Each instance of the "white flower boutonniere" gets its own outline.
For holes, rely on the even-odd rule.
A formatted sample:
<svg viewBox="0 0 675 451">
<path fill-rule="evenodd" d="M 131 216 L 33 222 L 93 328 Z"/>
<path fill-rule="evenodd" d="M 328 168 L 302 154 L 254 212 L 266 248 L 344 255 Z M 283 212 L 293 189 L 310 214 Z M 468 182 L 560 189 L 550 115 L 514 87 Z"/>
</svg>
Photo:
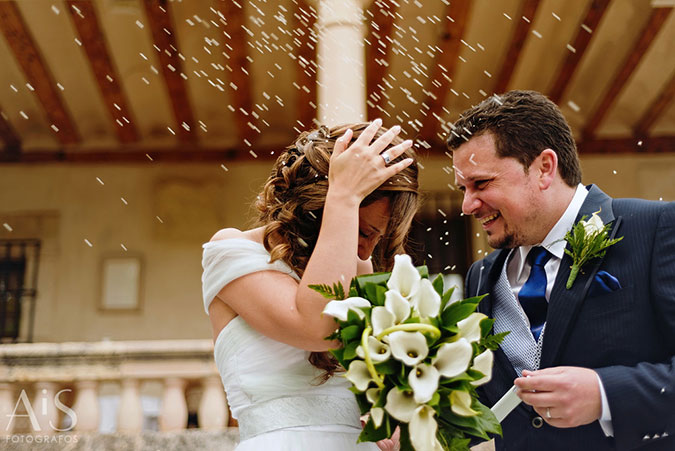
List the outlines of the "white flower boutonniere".
<svg viewBox="0 0 675 451">
<path fill-rule="evenodd" d="M 607 248 L 622 240 L 623 237 L 609 240 L 607 237 L 609 230 L 609 224 L 604 224 L 598 215 L 599 211 L 592 214 L 591 218 L 586 221 L 586 215 L 566 234 L 564 239 L 569 243 L 570 249 L 565 249 L 565 253 L 572 257 L 573 261 L 570 274 L 566 284 L 566 288 L 570 289 L 578 274 L 580 268 L 590 260 L 597 257 L 600 258 L 604 257 Z"/>
</svg>

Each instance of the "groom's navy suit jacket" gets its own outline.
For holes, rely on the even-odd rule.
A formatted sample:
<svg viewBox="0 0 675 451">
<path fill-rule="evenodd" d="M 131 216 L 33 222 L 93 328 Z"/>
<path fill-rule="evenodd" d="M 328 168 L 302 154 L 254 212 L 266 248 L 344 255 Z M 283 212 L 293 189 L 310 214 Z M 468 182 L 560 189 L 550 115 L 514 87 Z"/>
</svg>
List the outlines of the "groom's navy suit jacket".
<svg viewBox="0 0 675 451">
<path fill-rule="evenodd" d="M 655 202 L 636 199 L 612 199 L 592 184 L 577 220 L 599 210 L 604 223 L 612 223 L 610 235 L 624 239 L 609 248 L 604 258 L 591 261 L 583 267 L 571 289 L 565 289 L 572 261 L 568 255 L 564 256 L 550 297 L 540 367 L 577 366 L 594 369 L 599 374 L 606 392 L 611 413 L 614 437 L 605 437 L 598 421 L 576 428 L 554 428 L 535 419 L 538 415 L 531 407 L 522 403 L 502 421 L 503 439 L 497 438 L 497 450 L 625 450 L 637 448 L 647 450 L 675 450 L 675 203 Z M 504 265 L 509 250 L 500 250 L 473 264 L 467 276 L 466 296 L 490 293 Z M 491 407 L 511 387 L 517 375 L 502 349 L 496 351 L 492 381 L 479 389 L 483 403 Z M 597 294 L 594 278 L 598 271 L 606 271 L 619 280 L 621 288 L 615 291 Z M 492 317 L 494 299 L 489 294 L 479 305 L 480 311 Z"/>
</svg>

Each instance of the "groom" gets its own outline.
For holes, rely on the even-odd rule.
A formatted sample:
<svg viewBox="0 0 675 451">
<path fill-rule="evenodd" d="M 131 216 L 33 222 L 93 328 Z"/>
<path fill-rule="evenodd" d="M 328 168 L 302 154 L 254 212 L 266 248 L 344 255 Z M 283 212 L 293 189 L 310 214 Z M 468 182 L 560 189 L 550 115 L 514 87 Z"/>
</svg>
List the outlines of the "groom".
<svg viewBox="0 0 675 451">
<path fill-rule="evenodd" d="M 503 437 L 495 442 L 498 450 L 675 450 L 675 203 L 610 198 L 595 185 L 583 186 L 576 147 L 568 125 L 556 105 L 535 91 L 513 91 L 489 98 L 462 114 L 446 142 L 453 155 L 456 184 L 464 192 L 463 213 L 474 216 L 481 224 L 491 247 L 499 250 L 472 265 L 467 276 L 466 295 L 490 294 L 480 303 L 480 310 L 495 319 L 494 332 L 511 331 L 496 353 L 492 379 L 481 391 L 481 400 L 490 407 L 515 383 L 523 402 L 502 421 Z M 608 248 L 604 258 L 594 258 L 583 266 L 569 290 L 565 287 L 573 260 L 565 252 L 565 235 L 582 217 L 588 219 L 595 211 L 609 228 L 609 238 L 623 238 Z"/>
</svg>

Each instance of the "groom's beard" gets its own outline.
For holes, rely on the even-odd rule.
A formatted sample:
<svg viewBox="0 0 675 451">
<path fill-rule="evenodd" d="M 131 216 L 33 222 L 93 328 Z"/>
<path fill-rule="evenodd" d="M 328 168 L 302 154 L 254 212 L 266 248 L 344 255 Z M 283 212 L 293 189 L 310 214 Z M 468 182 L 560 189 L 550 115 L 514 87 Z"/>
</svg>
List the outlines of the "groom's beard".
<svg viewBox="0 0 675 451">
<path fill-rule="evenodd" d="M 519 246 L 514 244 L 516 242 L 516 238 L 513 233 L 507 233 L 499 240 L 491 240 L 489 234 L 487 238 L 488 243 L 492 248 L 497 249 L 509 249 Z"/>
<path fill-rule="evenodd" d="M 500 237 L 498 237 L 493 234 L 488 233 L 487 238 L 488 244 L 495 249 L 512 249 L 527 244 L 533 244 L 528 242 L 521 230 L 512 230 L 507 227 L 505 227 Z M 536 221 L 535 216 L 527 219 L 531 221 Z"/>
</svg>

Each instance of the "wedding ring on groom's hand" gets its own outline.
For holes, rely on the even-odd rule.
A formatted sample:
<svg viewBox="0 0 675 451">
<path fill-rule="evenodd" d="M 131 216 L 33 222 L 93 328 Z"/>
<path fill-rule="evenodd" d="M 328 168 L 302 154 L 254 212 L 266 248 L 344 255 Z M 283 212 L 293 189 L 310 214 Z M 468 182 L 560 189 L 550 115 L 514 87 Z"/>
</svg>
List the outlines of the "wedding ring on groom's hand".
<svg viewBox="0 0 675 451">
<path fill-rule="evenodd" d="M 389 164 L 391 160 L 390 156 L 389 156 L 388 152 L 384 152 L 379 155 L 384 159 L 385 164 Z"/>
<path fill-rule="evenodd" d="M 551 419 L 552 418 L 550 412 L 550 408 L 547 407 L 546 411 L 546 415 L 547 419 Z"/>
</svg>

